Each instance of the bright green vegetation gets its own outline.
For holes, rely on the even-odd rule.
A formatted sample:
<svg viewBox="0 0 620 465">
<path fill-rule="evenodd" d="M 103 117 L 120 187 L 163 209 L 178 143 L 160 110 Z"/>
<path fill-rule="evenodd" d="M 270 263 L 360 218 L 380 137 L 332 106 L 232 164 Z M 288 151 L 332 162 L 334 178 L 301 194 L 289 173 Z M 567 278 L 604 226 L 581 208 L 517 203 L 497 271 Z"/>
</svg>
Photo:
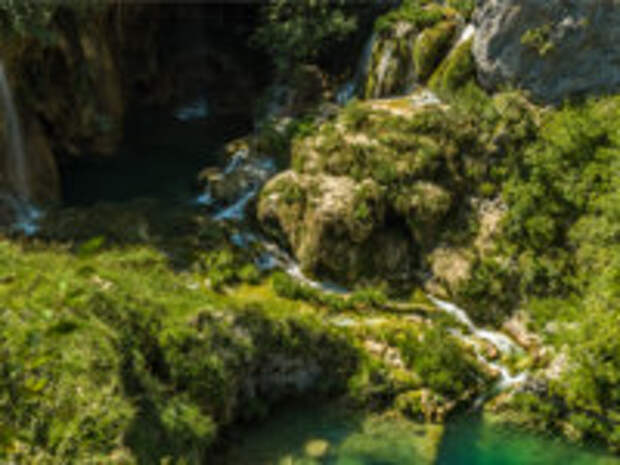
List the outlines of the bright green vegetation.
<svg viewBox="0 0 620 465">
<path fill-rule="evenodd" d="M 0 297 L 2 316 L 0 327 L 0 368 L 2 375 L 0 458 L 41 463 L 160 463 L 203 463 L 220 432 L 235 423 L 264 418 L 273 402 L 289 396 L 310 396 L 315 400 L 327 395 L 346 394 L 358 404 L 390 409 L 400 394 L 424 396 L 416 411 L 399 401 L 395 405 L 414 418 L 442 421 L 455 402 L 486 388 L 488 381 L 470 355 L 440 327 L 429 332 L 428 326 L 385 314 L 380 325 L 364 323 L 386 300 L 379 291 L 359 291 L 336 305 L 336 297 L 309 305 L 307 291 L 294 290 L 295 283 L 278 274 L 268 283 L 230 288 L 241 279 L 255 283 L 264 279 L 223 247 L 204 256 L 196 255 L 194 264 L 184 271 L 174 271 L 168 258 L 148 245 L 107 245 L 103 238 L 95 238 L 72 247 L 39 242 L 20 244 L 0 241 Z M 348 310 L 354 325 L 345 327 L 330 324 L 330 312 Z M 215 276 L 232 274 L 221 286 L 227 293 L 213 292 Z M 402 354 L 403 363 L 395 363 L 382 353 Z M 367 343 L 382 349 L 380 353 L 366 348 Z M 272 293 L 271 286 L 286 299 Z"/>
<path fill-rule="evenodd" d="M 348 376 L 355 371 L 359 356 L 343 331 L 337 333 L 317 317 L 281 300 L 256 302 L 214 294 L 202 285 L 205 276 L 190 272 L 175 274 L 162 254 L 142 246 L 96 252 L 95 246 L 85 247 L 77 255 L 49 246 L 31 246 L 29 251 L 3 240 L 0 244 L 0 297 L 3 318 L 0 324 L 0 367 L 2 371 L 1 438 L 0 456 L 30 463 L 155 463 L 167 456 L 199 464 L 219 428 L 241 418 L 249 419 L 263 414 L 272 400 L 298 391 L 271 374 L 279 357 L 302 367 L 311 363 L 330 374 L 313 387 L 314 392 L 327 393 L 344 389 Z"/>
<path fill-rule="evenodd" d="M 431 1 L 425 0 L 404 0 L 399 8 L 395 9 L 380 17 L 375 23 L 375 30 L 380 33 L 388 31 L 393 27 L 395 23 L 404 22 L 412 24 L 418 29 L 422 29 L 433 26 L 442 20 L 447 19 L 450 15 L 450 11 Z"/>
<path fill-rule="evenodd" d="M 504 304 L 510 309 L 516 301 L 525 302 L 534 320 L 534 327 L 551 343 L 568 357 L 560 378 L 550 384 L 549 403 L 543 406 L 532 398 L 516 398 L 521 403 L 517 409 L 529 410 L 548 427 L 567 428 L 562 422 L 570 423 L 571 435 L 583 439 L 603 436 L 615 450 L 620 447 L 620 347 L 619 343 L 620 315 L 620 242 L 618 238 L 620 186 L 620 100 L 616 96 L 568 106 L 547 115 L 537 138 L 509 168 L 502 192 L 509 208 L 504 223 L 504 233 L 497 255 L 477 266 L 467 292 L 475 292 L 476 300 L 490 295 L 488 289 L 497 289 L 496 297 L 510 295 Z M 562 396 L 563 405 L 551 400 L 553 395 Z"/>
<path fill-rule="evenodd" d="M 471 50 L 473 39 L 464 42 L 453 50 L 441 63 L 433 73 L 428 82 L 428 86 L 437 94 L 444 97 L 448 97 L 475 79 L 475 65 Z"/>
<path fill-rule="evenodd" d="M 457 27 L 456 23 L 452 21 L 445 21 L 425 30 L 417 37 L 414 49 L 414 61 L 416 72 L 421 80 L 425 80 L 429 77 L 451 46 Z"/>
</svg>

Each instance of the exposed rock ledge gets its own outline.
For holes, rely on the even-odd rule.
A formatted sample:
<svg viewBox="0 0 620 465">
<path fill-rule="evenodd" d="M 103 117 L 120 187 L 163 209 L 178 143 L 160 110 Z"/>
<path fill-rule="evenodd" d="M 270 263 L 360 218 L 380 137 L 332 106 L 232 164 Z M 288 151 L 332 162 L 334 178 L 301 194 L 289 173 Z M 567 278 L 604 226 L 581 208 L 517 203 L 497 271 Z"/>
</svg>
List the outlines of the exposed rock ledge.
<svg viewBox="0 0 620 465">
<path fill-rule="evenodd" d="M 620 90 L 620 0 L 491 0 L 484 3 L 476 12 L 477 31 L 475 35 L 473 50 L 481 83 L 491 89 L 507 83 L 527 89 L 538 99 L 546 102 L 557 103 L 572 95 L 611 93 Z"/>
</svg>

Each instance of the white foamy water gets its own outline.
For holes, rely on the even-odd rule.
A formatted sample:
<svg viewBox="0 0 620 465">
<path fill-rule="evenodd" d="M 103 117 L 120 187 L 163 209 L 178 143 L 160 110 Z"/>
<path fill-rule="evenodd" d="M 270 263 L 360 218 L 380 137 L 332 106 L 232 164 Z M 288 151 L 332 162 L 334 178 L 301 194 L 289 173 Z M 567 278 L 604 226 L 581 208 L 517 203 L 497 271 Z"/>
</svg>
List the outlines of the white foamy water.
<svg viewBox="0 0 620 465">
<path fill-rule="evenodd" d="M 455 47 L 457 47 L 471 38 L 475 34 L 476 30 L 475 26 L 471 24 L 468 24 L 463 30 L 461 35 L 457 41 L 455 45 Z"/>
<path fill-rule="evenodd" d="M 382 87 L 385 77 L 387 73 L 388 66 L 392 57 L 394 50 L 393 46 L 390 42 L 384 49 L 379 61 L 377 68 L 375 89 L 373 97 L 378 97 Z"/>
<path fill-rule="evenodd" d="M 474 349 L 478 360 L 499 375 L 498 389 L 504 389 L 522 383 L 527 379 L 527 373 L 524 372 L 512 375 L 509 369 L 498 362 L 491 361 L 482 355 L 483 350 L 477 343 L 475 339 L 483 340 L 491 344 L 502 354 L 507 355 L 519 351 L 518 346 L 507 336 L 501 332 L 493 331 L 477 327 L 469 317 L 465 311 L 454 304 L 450 302 L 444 301 L 430 295 L 428 295 L 429 300 L 437 307 L 446 313 L 452 316 L 459 322 L 465 326 L 471 335 L 466 335 L 457 330 L 452 330 L 452 334 L 470 343 Z"/>
<path fill-rule="evenodd" d="M 240 221 L 245 218 L 245 210 L 250 201 L 258 194 L 258 188 L 254 188 L 246 192 L 231 205 L 223 208 L 218 211 L 213 215 L 213 219 L 218 220 L 235 220 Z"/>
<path fill-rule="evenodd" d="M 275 243 L 262 239 L 261 244 L 263 251 L 262 255 L 258 259 L 256 264 L 260 269 L 265 270 L 280 268 L 290 276 L 301 283 L 313 288 L 327 293 L 340 294 L 345 294 L 349 292 L 346 288 L 337 285 L 337 284 L 326 281 L 319 281 L 311 279 L 304 274 L 299 263 L 290 255 Z"/>
</svg>

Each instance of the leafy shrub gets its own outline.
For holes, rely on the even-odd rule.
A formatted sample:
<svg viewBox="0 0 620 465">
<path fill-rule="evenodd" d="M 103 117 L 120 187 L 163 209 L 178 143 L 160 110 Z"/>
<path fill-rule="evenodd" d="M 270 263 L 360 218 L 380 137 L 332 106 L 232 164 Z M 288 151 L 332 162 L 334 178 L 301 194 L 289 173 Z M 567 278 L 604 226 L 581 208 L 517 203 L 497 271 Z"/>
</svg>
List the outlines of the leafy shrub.
<svg viewBox="0 0 620 465">
<path fill-rule="evenodd" d="M 462 349 L 454 339 L 441 326 L 436 326 L 423 334 L 423 340 L 419 340 L 417 332 L 403 331 L 394 336 L 392 342 L 398 346 L 409 367 L 418 373 L 426 385 L 436 392 L 452 397 L 456 397 L 468 389 L 477 385 L 481 379 L 477 366 L 467 358 Z"/>
</svg>

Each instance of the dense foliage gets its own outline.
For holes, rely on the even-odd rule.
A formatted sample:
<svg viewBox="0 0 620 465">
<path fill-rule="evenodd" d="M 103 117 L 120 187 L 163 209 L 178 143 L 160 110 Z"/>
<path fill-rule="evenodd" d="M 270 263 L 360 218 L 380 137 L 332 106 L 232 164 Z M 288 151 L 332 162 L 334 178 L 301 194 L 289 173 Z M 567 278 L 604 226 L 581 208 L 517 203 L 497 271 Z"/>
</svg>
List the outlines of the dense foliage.
<svg viewBox="0 0 620 465">
<path fill-rule="evenodd" d="M 336 333 L 311 314 L 297 312 L 284 302 L 267 305 L 222 297 L 196 285 L 199 275 L 173 273 L 163 255 L 143 246 L 98 253 L 85 248 L 77 256 L 48 246 L 45 250 L 27 251 L 4 240 L 0 244 L 0 295 L 2 319 L 0 326 L 1 415 L 0 430 L 0 459 L 34 463 L 157 463 L 166 457 L 200 463 L 219 429 L 239 417 L 248 419 L 264 413 L 270 399 L 293 392 L 289 386 L 268 382 L 270 359 L 280 357 L 314 363 L 330 372 L 329 380 L 323 380 L 317 390 L 326 392 L 343 384 L 355 368 L 357 356 L 346 335 Z"/>
<path fill-rule="evenodd" d="M 338 51 L 360 39 L 355 37 L 376 13 L 386 8 L 378 2 L 359 2 L 355 0 L 274 0 L 268 2 L 263 8 L 261 21 L 254 35 L 253 42 L 269 52 L 279 72 L 284 73 L 291 70 L 295 65 L 302 63 L 321 63 L 333 68 L 342 69 L 342 63 L 347 63 L 356 57 L 340 55 Z"/>
<path fill-rule="evenodd" d="M 316 368 L 326 375 L 311 392 L 347 392 L 367 405 L 394 406 L 415 419 L 443 421 L 447 407 L 484 389 L 489 381 L 474 358 L 436 318 L 404 320 L 382 314 L 381 324 L 364 326 L 364 317 L 387 310 L 388 298 L 379 288 L 363 288 L 346 296 L 324 293 L 280 273 L 267 277 L 230 245 L 229 232 L 208 226 L 171 241 L 146 238 L 135 217 L 101 206 L 89 212 L 64 212 L 74 220 L 44 225 L 44 238 L 78 242 L 66 247 L 50 242 L 0 240 L 0 460 L 28 463 L 157 463 L 161 460 L 201 463 L 221 430 L 236 421 L 263 416 L 273 401 L 300 392 L 267 380 L 282 364 Z M 458 16 L 468 20 L 476 2 L 406 0 L 375 23 L 375 31 L 386 34 L 402 20 L 425 32 L 409 59 L 444 102 L 419 109 L 408 98 L 352 103 L 314 120 L 300 116 L 282 131 L 268 125 L 258 136 L 261 151 L 278 154 L 299 175 L 347 178 L 357 191 L 339 220 L 352 235 L 390 224 L 409 245 L 414 269 L 404 280 L 409 292 L 414 281 L 421 285 L 432 267 L 432 250 L 450 246 L 469 260 L 466 278 L 452 286 L 443 282 L 445 292 L 465 306 L 477 322 L 500 325 L 517 309 L 523 310 L 546 346 L 530 375 L 544 385 L 515 394 L 510 405 L 539 428 L 558 430 L 576 439 L 600 441 L 620 451 L 620 96 L 568 102 L 556 108 L 537 108 L 523 93 L 507 90 L 489 96 L 476 85 L 471 39 L 452 49 Z M 351 42 L 377 8 L 347 0 L 278 0 L 266 3 L 252 41 L 269 52 L 280 73 L 288 73 L 302 63 L 322 64 L 341 59 L 343 45 Z M 67 8 L 87 17 L 104 3 L 96 0 L 70 3 L 0 0 L 0 24 L 3 38 L 50 43 L 57 40 L 50 25 Z M 297 205 L 310 205 L 317 186 L 274 186 L 296 222 L 301 223 Z M 486 201 L 502 205 L 498 230 L 480 247 L 476 242 L 482 227 L 475 206 Z M 379 274 L 372 260 L 359 260 L 359 270 L 344 270 L 353 281 Z M 168 225 L 152 229 L 153 236 L 173 236 L 188 225 L 161 218 Z M 542 50 L 540 37 L 528 33 L 523 42 Z M 371 237 L 362 247 L 375 252 L 383 244 Z M 329 319 L 342 312 L 347 325 L 332 325 Z M 317 224 L 294 224 L 296 234 Z M 24 83 L 40 78 L 35 69 Z M 109 216 L 92 217 L 106 208 Z"/>
</svg>

